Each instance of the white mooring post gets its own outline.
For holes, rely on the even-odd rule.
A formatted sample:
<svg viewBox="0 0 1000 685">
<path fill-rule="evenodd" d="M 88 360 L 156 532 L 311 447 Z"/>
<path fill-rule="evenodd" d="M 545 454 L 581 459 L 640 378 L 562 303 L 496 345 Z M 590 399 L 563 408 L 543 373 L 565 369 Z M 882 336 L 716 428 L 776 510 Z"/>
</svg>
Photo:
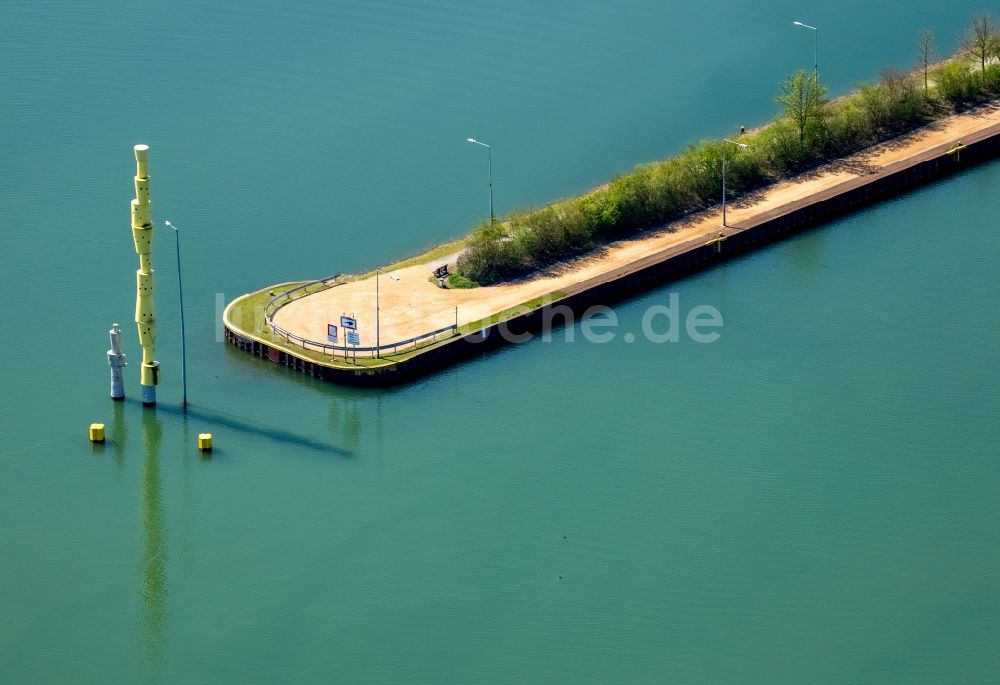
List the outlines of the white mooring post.
<svg viewBox="0 0 1000 685">
<path fill-rule="evenodd" d="M 123 400 L 125 396 L 124 392 L 123 373 L 122 368 L 126 366 L 125 356 L 121 351 L 121 331 L 118 323 L 114 323 L 109 332 L 110 342 L 110 348 L 107 352 L 108 362 L 111 373 L 111 390 L 110 395 L 113 400 Z"/>
</svg>

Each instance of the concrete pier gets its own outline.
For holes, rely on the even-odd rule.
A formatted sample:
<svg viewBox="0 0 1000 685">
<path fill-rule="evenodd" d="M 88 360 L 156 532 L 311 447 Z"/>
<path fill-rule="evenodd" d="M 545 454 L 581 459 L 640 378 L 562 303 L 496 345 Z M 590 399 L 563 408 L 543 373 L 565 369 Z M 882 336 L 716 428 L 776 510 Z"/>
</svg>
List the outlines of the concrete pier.
<svg viewBox="0 0 1000 685">
<path fill-rule="evenodd" d="M 842 161 L 860 163 L 837 165 L 842 170 L 810 172 L 809 180 L 789 179 L 764 190 L 764 200 L 730 212 L 730 226 L 720 235 L 717 210 L 706 210 L 703 223 L 693 216 L 693 228 L 625 242 L 633 258 L 602 269 L 602 264 L 584 264 L 555 279 L 537 278 L 527 282 L 535 290 L 510 288 L 504 285 L 461 291 L 439 291 L 470 299 L 483 298 L 490 304 L 486 316 L 529 301 L 534 304 L 503 320 L 477 326 L 473 322 L 485 318 L 481 309 L 462 316 L 457 333 L 409 352 L 356 367 L 297 342 L 293 338 L 281 339 L 268 332 L 260 334 L 233 315 L 251 294 L 232 302 L 223 314 L 227 340 L 242 350 L 318 378 L 350 385 L 384 385 L 402 382 L 505 343 L 521 333 L 538 331 L 555 306 L 567 307 L 578 315 L 594 304 L 607 304 L 707 267 L 982 162 L 1000 156 L 1000 111 L 995 109 L 986 113 L 957 115 L 918 130 L 883 146 L 892 152 L 881 157 L 869 150 Z M 365 298 L 364 286 L 351 283 L 329 291 L 327 295 L 307 295 L 316 303 L 301 305 L 329 310 L 330 302 L 346 302 L 353 286 Z M 386 300 L 381 304 L 383 342 L 386 338 Z M 421 317 L 412 316 L 412 307 L 405 318 L 421 326 Z M 843 172 L 845 166 L 863 168 L 864 172 Z M 308 326 L 317 317 L 300 317 Z M 299 334 L 303 339 L 321 339 Z M 273 285 L 268 291 L 282 292 Z M 961 153 L 955 153 L 959 140 Z"/>
</svg>

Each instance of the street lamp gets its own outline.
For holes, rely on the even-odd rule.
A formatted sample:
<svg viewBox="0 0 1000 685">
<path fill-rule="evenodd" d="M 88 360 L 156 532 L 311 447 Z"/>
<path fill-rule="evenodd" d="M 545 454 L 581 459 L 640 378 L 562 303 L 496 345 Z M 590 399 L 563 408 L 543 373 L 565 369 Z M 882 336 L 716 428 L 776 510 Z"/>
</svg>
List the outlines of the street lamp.
<svg viewBox="0 0 1000 685">
<path fill-rule="evenodd" d="M 727 160 L 728 156 L 725 151 L 727 148 L 724 147 L 723 151 L 722 178 L 722 226 L 723 228 L 727 227 L 726 212 L 727 205 L 726 200 L 726 182 Z M 722 139 L 727 143 L 735 145 L 741 148 L 746 149 L 749 145 L 726 139 Z"/>
<path fill-rule="evenodd" d="M 165 221 L 165 225 L 173 229 L 175 233 L 175 239 L 178 281 L 180 312 L 181 331 L 182 343 L 182 377 L 183 395 L 182 408 L 186 413 L 187 401 L 186 372 L 186 344 L 184 312 L 182 282 L 181 271 L 181 262 L 179 240 L 179 229 L 169 221 Z"/>
<path fill-rule="evenodd" d="M 492 167 L 492 149 L 490 145 L 470 137 L 466 140 L 471 143 L 485 147 L 488 151 L 489 175 L 489 188 L 490 210 L 490 220 L 492 224 L 494 221 L 493 194 Z"/>
<path fill-rule="evenodd" d="M 814 48 L 814 70 L 818 79 L 818 38 L 819 28 L 797 21 L 793 21 L 793 25 L 813 30 L 815 35 Z"/>
</svg>

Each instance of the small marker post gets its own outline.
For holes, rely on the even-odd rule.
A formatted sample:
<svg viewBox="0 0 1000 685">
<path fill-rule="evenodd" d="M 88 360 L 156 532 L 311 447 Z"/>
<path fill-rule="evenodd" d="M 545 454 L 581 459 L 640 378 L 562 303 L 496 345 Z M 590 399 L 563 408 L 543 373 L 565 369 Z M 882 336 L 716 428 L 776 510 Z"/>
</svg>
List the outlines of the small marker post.
<svg viewBox="0 0 1000 685">
<path fill-rule="evenodd" d="M 211 452 L 213 447 L 212 434 L 210 433 L 200 433 L 198 436 L 197 443 L 199 451 L 204 452 Z"/>
<path fill-rule="evenodd" d="M 105 425 L 102 423 L 91 423 L 89 429 L 89 438 L 92 443 L 105 443 Z"/>
</svg>

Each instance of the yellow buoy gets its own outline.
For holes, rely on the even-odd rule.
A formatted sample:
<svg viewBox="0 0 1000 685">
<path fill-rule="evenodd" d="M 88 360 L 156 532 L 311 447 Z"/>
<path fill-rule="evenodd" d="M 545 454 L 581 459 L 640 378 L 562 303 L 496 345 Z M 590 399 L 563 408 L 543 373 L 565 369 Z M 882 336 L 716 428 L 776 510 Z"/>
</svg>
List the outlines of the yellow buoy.
<svg viewBox="0 0 1000 685">
<path fill-rule="evenodd" d="M 89 438 L 91 442 L 97 443 L 101 443 L 105 442 L 105 425 L 101 423 L 92 423 L 89 428 Z"/>
<path fill-rule="evenodd" d="M 200 433 L 198 436 L 198 449 L 201 451 L 212 451 L 212 433 Z"/>
</svg>

